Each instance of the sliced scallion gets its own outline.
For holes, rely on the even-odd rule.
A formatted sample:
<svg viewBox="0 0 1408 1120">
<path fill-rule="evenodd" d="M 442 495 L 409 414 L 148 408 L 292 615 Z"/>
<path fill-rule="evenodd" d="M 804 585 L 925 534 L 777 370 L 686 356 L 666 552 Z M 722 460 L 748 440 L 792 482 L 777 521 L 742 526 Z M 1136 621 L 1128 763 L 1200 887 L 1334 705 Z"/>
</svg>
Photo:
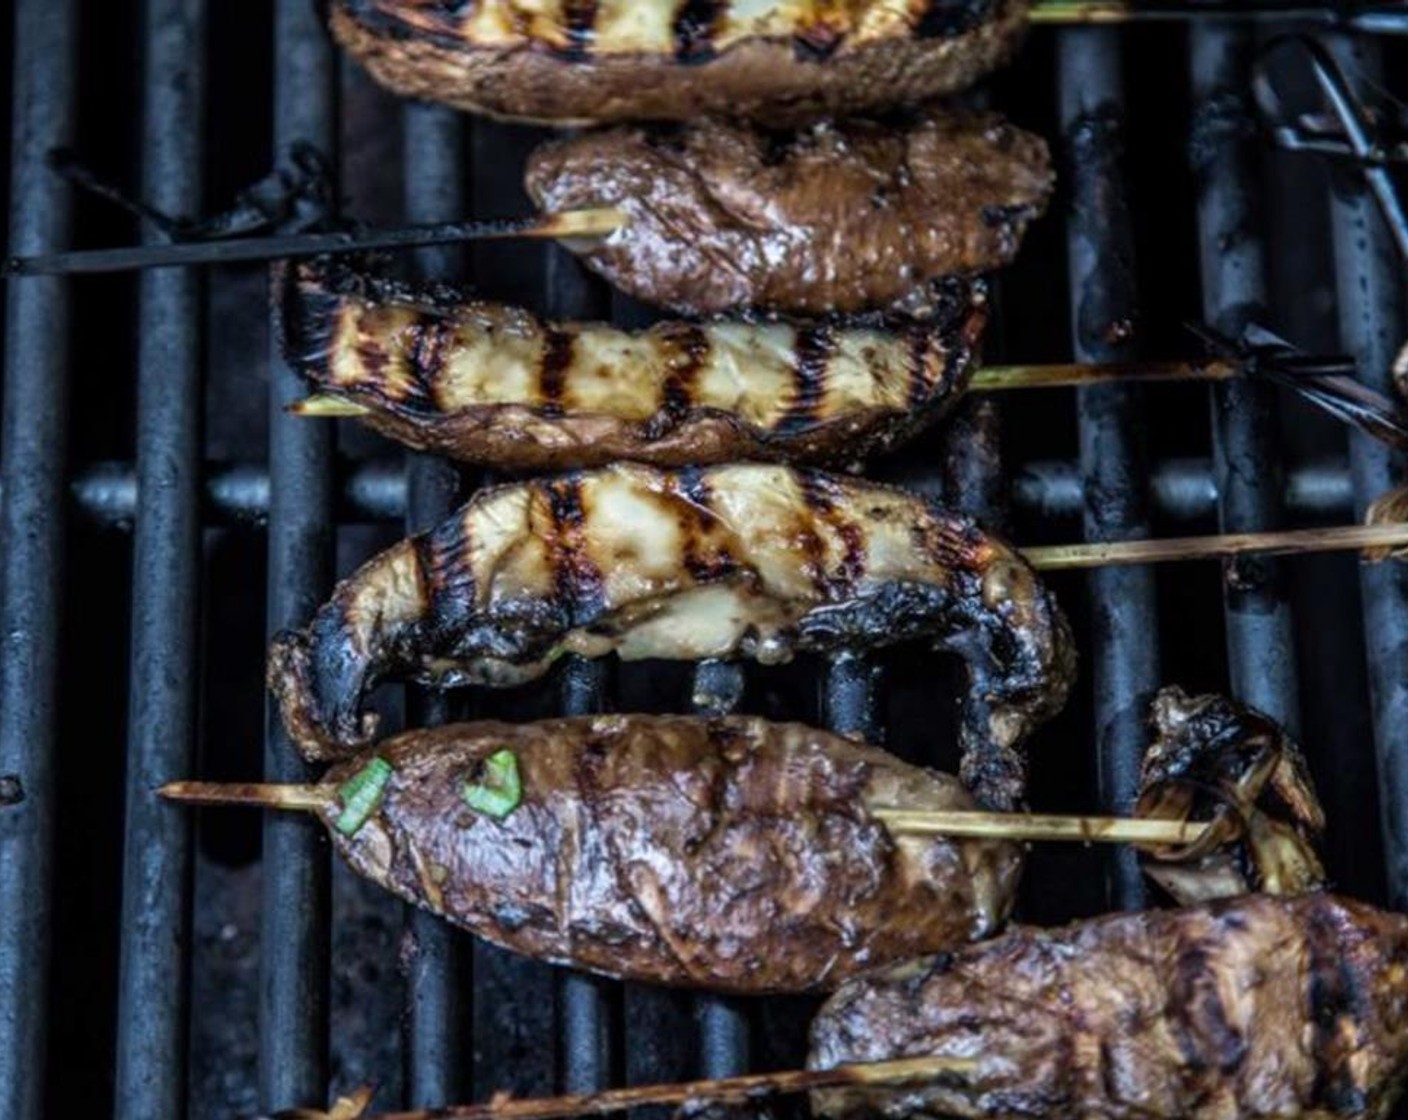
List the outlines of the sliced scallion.
<svg viewBox="0 0 1408 1120">
<path fill-rule="evenodd" d="M 483 760 L 473 781 L 466 781 L 462 791 L 463 799 L 470 808 L 498 820 L 504 819 L 518 807 L 522 799 L 522 784 L 516 757 L 511 750 L 501 749 Z"/>
<path fill-rule="evenodd" d="M 393 771 L 391 764 L 379 757 L 372 759 L 338 788 L 338 795 L 343 807 L 335 823 L 337 831 L 348 836 L 356 834 L 370 817 L 379 803 Z"/>
</svg>

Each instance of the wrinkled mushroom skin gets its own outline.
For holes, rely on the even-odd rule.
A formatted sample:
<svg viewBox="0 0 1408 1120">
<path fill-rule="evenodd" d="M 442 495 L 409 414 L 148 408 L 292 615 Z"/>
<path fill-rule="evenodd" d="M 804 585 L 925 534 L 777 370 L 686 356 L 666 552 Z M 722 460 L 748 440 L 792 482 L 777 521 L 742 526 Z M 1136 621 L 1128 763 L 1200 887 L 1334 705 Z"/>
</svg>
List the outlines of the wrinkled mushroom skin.
<svg viewBox="0 0 1408 1120">
<path fill-rule="evenodd" d="M 961 1120 L 1335 1120 L 1386 1120 L 1400 1095 L 1408 1048 L 1408 919 L 1328 894 L 1287 898 L 1257 895 L 1192 908 L 1104 917 L 1056 930 L 1018 929 L 992 941 L 872 973 L 846 984 L 823 1008 L 812 1027 L 811 1067 L 922 1055 L 973 1058 L 977 1069 L 943 1083 L 896 1090 L 844 1090 L 813 1095 L 816 1114 L 837 1120 L 955 1117 Z"/>
<path fill-rule="evenodd" d="M 1014 260 L 1028 224 L 1043 213 L 1055 182 L 1046 143 L 992 115 L 935 111 L 910 122 L 831 121 L 798 131 L 772 132 L 720 121 L 704 121 L 669 130 L 630 126 L 586 133 L 543 144 L 529 158 L 525 184 L 538 206 L 552 212 L 613 206 L 627 215 L 628 223 L 605 237 L 568 243 L 588 266 L 634 297 L 685 315 L 754 311 L 815 316 L 883 311 L 926 317 L 938 312 L 945 277 L 986 272 Z"/>
<path fill-rule="evenodd" d="M 744 116 L 774 124 L 921 102 L 966 88 L 1011 56 L 1025 23 L 1027 0 L 861 0 L 855 3 L 750 3 L 611 0 L 525 5 L 503 0 L 451 5 L 436 0 L 332 0 L 329 17 L 334 35 L 379 81 L 401 95 L 445 102 L 467 111 L 504 119 L 563 125 L 630 120 L 690 120 L 709 114 Z"/>
<path fill-rule="evenodd" d="M 1305 758 L 1296 743 L 1270 717 L 1219 695 L 1190 696 L 1176 686 L 1163 689 L 1152 704 L 1151 721 L 1155 736 L 1144 758 L 1136 816 L 1210 823 L 1202 839 L 1182 849 L 1152 848 L 1144 853 L 1143 869 L 1174 899 L 1184 905 L 1255 891 L 1277 894 L 1312 891 L 1324 887 L 1325 873 L 1317 852 L 1326 823 Z"/>
<path fill-rule="evenodd" d="M 1021 800 L 1027 776 L 1021 741 L 1064 703 L 1074 672 L 1073 644 L 1059 608 L 1018 553 L 965 518 L 891 487 L 780 466 L 742 465 L 670 472 L 631 463 L 484 490 L 438 528 L 395 545 L 345 580 L 304 630 L 276 638 L 267 673 L 291 737 L 310 758 L 337 758 L 371 742 L 375 722 L 361 710 L 365 694 L 380 678 L 409 677 L 435 686 L 516 684 L 542 676 L 562 651 L 595 658 L 614 651 L 625 659 L 746 657 L 766 663 L 786 662 L 796 651 L 838 651 L 922 638 L 960 653 L 970 669 L 959 728 L 965 782 L 983 804 L 1006 808 Z"/>
<path fill-rule="evenodd" d="M 323 261 L 284 267 L 279 315 L 286 353 L 314 389 L 370 410 L 363 420 L 371 427 L 414 448 L 500 469 L 529 471 L 595 467 L 626 459 L 665 467 L 751 460 L 852 465 L 910 438 L 940 417 L 964 391 L 987 323 L 985 285 L 956 279 L 947 286 L 941 312 L 931 321 L 893 325 L 668 322 L 634 333 L 598 323 L 549 323 L 522 309 L 477 301 L 443 290 L 418 290 Z"/>
<path fill-rule="evenodd" d="M 1006 843 L 893 836 L 869 814 L 874 804 L 915 809 L 965 809 L 974 803 L 953 777 L 907 765 L 881 751 L 806 727 L 738 717 L 715 719 L 631 715 L 552 720 L 523 725 L 482 723 L 411 732 L 374 748 L 394 768 L 376 809 L 351 837 L 332 831 L 339 850 L 359 873 L 488 940 L 533 957 L 628 979 L 746 993 L 830 990 L 858 970 L 992 934 L 1008 915 L 1021 865 L 1021 848 Z M 512 750 L 521 777 L 522 801 L 501 820 L 472 810 L 461 795 L 483 758 Z M 365 756 L 339 765 L 325 779 L 330 787 L 345 781 L 365 765 Z M 323 815 L 334 826 L 341 806 L 333 801 Z"/>
</svg>

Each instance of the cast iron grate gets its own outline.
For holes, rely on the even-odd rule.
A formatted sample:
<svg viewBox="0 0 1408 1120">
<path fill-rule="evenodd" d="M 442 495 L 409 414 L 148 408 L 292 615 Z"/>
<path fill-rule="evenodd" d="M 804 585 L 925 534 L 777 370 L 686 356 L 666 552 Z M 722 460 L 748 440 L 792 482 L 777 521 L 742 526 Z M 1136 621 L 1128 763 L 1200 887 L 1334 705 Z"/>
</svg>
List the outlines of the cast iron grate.
<svg viewBox="0 0 1408 1120">
<path fill-rule="evenodd" d="M 20 775 L 26 799 L 0 812 L 0 1114 L 20 1120 L 92 1110 L 140 1117 L 211 1116 L 324 1101 L 327 1091 L 374 1079 L 385 1107 L 781 1066 L 800 1056 L 809 1003 L 692 997 L 563 973 L 480 946 L 334 872 L 312 821 L 206 814 L 199 824 L 149 795 L 162 780 L 181 776 L 301 778 L 304 770 L 265 707 L 259 675 L 265 630 L 303 622 L 339 573 L 384 541 L 437 520 L 475 480 L 362 434 L 285 416 L 281 406 L 302 392 L 269 340 L 263 273 L 250 268 L 85 280 L 23 279 L 7 289 L 0 625 L 0 774 Z M 1062 200 L 1000 283 L 992 358 L 1117 360 L 1188 352 L 1184 321 L 1203 320 L 1232 335 L 1255 318 L 1315 352 L 1350 351 L 1381 390 L 1408 328 L 1404 268 L 1354 173 L 1269 149 L 1253 126 L 1254 30 L 1234 26 L 1035 31 L 1018 64 L 993 83 L 993 102 L 1057 141 L 1064 167 Z M 10 253 L 127 241 L 138 233 L 124 216 L 70 192 L 45 164 L 52 147 L 71 147 L 166 211 L 190 217 L 224 202 L 298 142 L 335 154 L 349 211 L 378 222 L 514 213 L 524 205 L 515 181 L 532 134 L 390 100 L 334 55 L 310 0 L 17 1 L 11 42 Z M 1408 905 L 1408 573 L 1339 558 L 1098 573 L 1052 581 L 1077 621 L 1085 664 L 1080 697 L 1039 743 L 1031 799 L 1053 809 L 1125 804 L 1143 745 L 1143 704 L 1161 682 L 1232 691 L 1301 731 L 1333 818 L 1329 867 L 1344 889 Z M 1395 457 L 1253 385 L 1036 392 L 1003 402 L 1002 447 L 994 401 L 973 400 L 950 428 L 876 468 L 881 475 L 966 505 L 1023 541 L 1348 520 L 1400 476 Z M 516 717 L 605 708 L 683 709 L 697 696 L 737 695 L 742 709 L 864 733 L 926 762 L 953 763 L 947 662 L 910 651 L 775 669 L 568 664 L 551 683 L 510 695 L 406 699 L 407 718 L 422 723 L 475 711 Z M 471 274 L 483 292 L 564 316 L 648 317 L 551 248 L 518 245 L 421 252 L 413 266 L 427 274 Z M 1023 903 L 1030 919 L 1053 920 L 1146 901 L 1132 862 L 1103 852 L 1038 852 Z M 1356 72 L 1406 92 L 1403 41 L 1360 37 L 1331 44 Z"/>
</svg>

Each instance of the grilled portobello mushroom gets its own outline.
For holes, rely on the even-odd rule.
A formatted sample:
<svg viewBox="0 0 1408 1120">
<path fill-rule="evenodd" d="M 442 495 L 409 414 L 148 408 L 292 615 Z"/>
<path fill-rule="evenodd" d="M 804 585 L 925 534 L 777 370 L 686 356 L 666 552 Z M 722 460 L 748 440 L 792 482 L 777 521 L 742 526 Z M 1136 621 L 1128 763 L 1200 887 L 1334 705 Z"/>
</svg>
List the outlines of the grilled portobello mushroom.
<svg viewBox="0 0 1408 1120">
<path fill-rule="evenodd" d="M 1054 181 L 1046 143 L 990 114 L 932 112 L 906 125 L 865 121 L 829 122 L 781 134 L 713 120 L 669 130 L 625 126 L 552 141 L 530 155 L 525 183 L 534 200 L 549 212 L 614 206 L 630 221 L 604 238 L 569 242 L 586 264 L 632 296 L 686 315 L 751 310 L 806 315 L 848 314 L 879 310 L 926 317 L 942 306 L 943 277 L 987 271 L 1012 261 L 1029 222 L 1044 212 Z"/>
<path fill-rule="evenodd" d="M 824 462 L 850 466 L 913 435 L 938 417 L 963 393 L 987 322 L 984 285 L 956 279 L 945 287 L 941 311 L 931 322 L 884 328 L 856 326 L 666 322 L 636 333 L 597 323 L 548 323 L 517 307 L 474 301 L 441 289 L 417 289 L 323 262 L 284 266 L 280 316 L 287 355 L 315 389 L 369 410 L 362 418 L 371 428 L 416 448 L 504 469 L 533 470 L 599 466 L 623 459 L 668 466 L 739 461 Z"/>
<path fill-rule="evenodd" d="M 742 115 L 772 124 L 920 102 L 965 88 L 1010 57 L 1024 25 L 1028 0 L 862 0 L 848 4 L 627 0 L 523 4 L 502 0 L 464 4 L 430 0 L 332 0 L 329 17 L 334 35 L 378 80 L 400 95 L 434 100 L 498 118 L 562 125 L 631 120 L 689 120 L 708 114 Z"/>
<path fill-rule="evenodd" d="M 338 849 L 358 873 L 487 940 L 535 958 L 634 980 L 742 993 L 828 991 L 861 969 L 990 935 L 1007 919 L 1022 861 L 1019 847 L 999 842 L 892 836 L 869 812 L 874 805 L 936 810 L 971 808 L 974 802 L 952 776 L 907 765 L 882 751 L 805 727 L 755 719 L 611 715 L 517 724 L 479 723 L 409 732 L 333 768 L 318 787 L 328 795 L 320 812 Z"/>
<path fill-rule="evenodd" d="M 766 663 L 786 662 L 797 650 L 832 651 L 923 638 L 962 654 L 970 670 L 960 726 L 964 782 L 987 806 L 1006 807 L 1018 802 L 1025 780 L 1022 739 L 1063 704 L 1074 672 L 1074 649 L 1061 611 L 1019 554 L 968 519 L 895 489 L 810 471 L 754 464 L 669 472 L 634 463 L 484 489 L 438 528 L 396 544 L 342 582 L 304 630 L 275 638 L 267 674 L 291 737 L 310 758 L 334 758 L 368 745 L 375 731 L 375 717 L 363 713 L 364 694 L 382 677 L 409 677 L 434 686 L 509 685 L 536 679 L 564 652 L 596 658 L 613 651 L 626 659 L 748 657 Z"/>
<path fill-rule="evenodd" d="M 1190 1120 L 1386 1119 L 1400 1096 L 1408 1054 L 1408 919 L 1354 901 L 1318 894 L 1286 898 L 1258 894 L 1181 910 L 1140 912 L 1096 919 L 1056 930 L 1018 929 L 990 942 L 920 959 L 853 980 L 831 997 L 813 1024 L 810 1066 L 823 1069 L 851 1062 L 921 1056 L 972 1058 L 977 1068 L 959 1077 L 901 1089 L 849 1089 L 814 1093 L 813 1108 L 822 1118 L 959 1118 L 963 1120 Z"/>
<path fill-rule="evenodd" d="M 1190 696 L 1177 686 L 1161 690 L 1152 705 L 1151 722 L 1156 735 L 1144 758 L 1135 813 L 1139 817 L 1209 822 L 1202 838 L 1183 848 L 1152 848 L 1144 862 L 1145 872 L 1178 902 L 1185 905 L 1257 891 L 1284 894 L 1314 891 L 1325 886 L 1325 873 L 1317 851 L 1327 824 L 1305 758 L 1292 738 L 1271 717 L 1219 695 Z"/>
</svg>

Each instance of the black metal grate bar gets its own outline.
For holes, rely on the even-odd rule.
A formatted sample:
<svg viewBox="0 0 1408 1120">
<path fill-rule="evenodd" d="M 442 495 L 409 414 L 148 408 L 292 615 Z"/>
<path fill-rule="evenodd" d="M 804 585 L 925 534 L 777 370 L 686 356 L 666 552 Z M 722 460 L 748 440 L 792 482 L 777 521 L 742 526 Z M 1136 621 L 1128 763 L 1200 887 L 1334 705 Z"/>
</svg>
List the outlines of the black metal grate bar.
<svg viewBox="0 0 1408 1120">
<path fill-rule="evenodd" d="M 1080 463 L 1073 460 L 1034 460 L 1014 468 L 1011 497 L 1015 509 L 1041 522 L 1079 521 L 1086 504 L 1085 477 Z M 409 485 L 405 470 L 397 460 L 371 460 L 351 465 L 339 478 L 337 494 L 341 524 L 401 521 L 407 509 Z M 1162 517 L 1180 523 L 1204 522 L 1217 515 L 1219 495 L 1211 463 L 1205 459 L 1168 459 L 1151 465 L 1146 486 L 1148 500 Z M 207 466 L 203 485 L 204 517 L 209 524 L 258 526 L 269 515 L 269 475 L 262 462 Z M 1288 512 L 1310 520 L 1341 520 L 1353 515 L 1354 493 L 1348 466 L 1336 460 L 1300 466 L 1287 471 L 1281 497 Z M 130 464 L 106 461 L 77 472 L 68 492 L 75 509 L 99 524 L 119 529 L 131 526 L 138 507 L 135 471 Z"/>
<path fill-rule="evenodd" d="M 1123 156 L 1126 124 L 1120 34 L 1108 29 L 1065 30 L 1059 43 L 1062 130 L 1068 155 L 1072 208 L 1067 227 L 1073 349 L 1077 361 L 1128 362 L 1138 358 L 1134 337 L 1137 303 L 1133 232 L 1124 179 Z M 1107 812 L 1126 812 L 1137 794 L 1139 769 L 1145 745 L 1147 704 L 1161 683 L 1154 573 L 1149 567 L 1118 567 L 1092 571 L 1087 578 L 1092 607 L 1091 648 L 1083 653 L 1093 682 L 1096 759 L 1100 797 Z M 1085 537 L 1093 542 L 1150 536 L 1143 462 L 1137 434 L 1143 430 L 1141 396 L 1136 388 L 1114 384 L 1080 389 L 1077 394 Z M 1110 901 L 1122 910 L 1142 906 L 1146 893 L 1136 853 L 1126 845 L 1110 853 Z"/>
<path fill-rule="evenodd" d="M 196 270 L 167 269 L 143 274 L 140 291 L 138 371 L 137 484 L 141 499 L 135 526 L 121 953 L 117 1027 L 116 1114 L 159 1118 L 183 1116 L 185 1104 L 192 816 L 153 797 L 153 788 L 190 773 L 197 712 L 196 647 L 200 574 L 200 436 L 203 279 Z M 162 211 L 176 215 L 196 214 L 201 208 L 205 79 L 205 0 L 149 0 L 146 5 L 145 114 L 143 141 L 144 198 Z M 146 240 L 161 240 L 160 232 L 148 227 Z"/>
<path fill-rule="evenodd" d="M 26 800 L 5 810 L 0 826 L 0 1115 L 17 1120 L 36 1120 L 43 1112 L 53 860 L 55 717 L 61 591 L 64 577 L 64 518 L 54 514 L 63 508 L 68 390 L 68 292 L 63 280 L 10 281 L 7 290 L 4 405 L 0 470 L 6 482 L 0 532 L 0 771 L 22 775 Z M 19 0 L 15 7 L 12 167 L 9 242 L 13 252 L 39 252 L 65 246 L 69 236 L 70 210 L 67 191 L 56 187 L 44 161 L 51 147 L 71 143 L 76 109 L 76 4 L 71 0 Z"/>
<path fill-rule="evenodd" d="M 328 1086 L 329 869 L 327 846 L 318 821 L 297 815 L 270 813 L 263 822 L 263 905 L 261 935 L 259 1096 L 264 1109 L 313 1105 L 325 1099 Z M 332 456 L 334 431 L 331 426 L 309 426 L 283 412 L 285 405 L 304 395 L 304 385 L 270 340 L 270 489 L 268 603 L 269 631 L 300 625 L 315 611 L 331 582 L 334 538 Z M 314 6 L 300 0 L 278 0 L 275 11 L 275 149 L 281 153 L 297 142 L 310 143 L 327 154 L 336 151 L 334 52 Z M 310 774 L 282 727 L 276 705 L 268 705 L 264 767 L 270 781 L 306 781 Z"/>
<path fill-rule="evenodd" d="M 464 975 L 467 956 L 460 952 L 461 934 L 442 920 L 422 910 L 407 907 L 407 927 L 413 949 L 407 967 L 407 1104 L 411 1107 L 436 1107 L 462 1098 L 468 1079 L 461 1076 L 463 1056 L 461 993 L 471 990 Z M 409 222 L 446 221 L 463 216 L 469 203 L 464 164 L 464 117 L 450 109 L 412 103 L 403 110 L 405 216 Z M 446 461 L 430 454 L 410 453 L 406 469 L 406 530 L 414 534 L 442 522 L 455 506 L 460 484 L 459 472 Z M 408 725 L 431 726 L 450 719 L 450 705 L 444 696 L 415 687 L 408 689 Z M 419 271 L 427 277 L 455 278 L 465 257 L 459 249 L 448 247 L 422 249 L 415 255 Z"/>
<path fill-rule="evenodd" d="M 616 1029 L 613 1007 L 619 1003 L 620 983 L 577 971 L 561 971 L 559 996 L 563 1047 L 560 1086 L 564 1092 L 589 1092 L 609 1086 Z M 545 265 L 546 305 L 549 315 L 566 320 L 596 320 L 610 314 L 610 295 L 597 279 L 590 277 L 566 249 L 555 244 L 547 246 Z M 607 668 L 603 662 L 571 656 L 565 659 L 559 677 L 561 712 L 567 716 L 604 712 L 609 706 Z"/>
<path fill-rule="evenodd" d="M 708 1078 L 726 1077 L 747 1071 L 749 1056 L 749 1023 L 745 1002 L 714 994 L 700 994 L 695 1004 L 699 1038 L 699 1075 Z M 741 665 L 734 662 L 706 661 L 697 666 L 692 680 L 692 705 L 697 713 L 731 709 L 744 692 L 744 672 Z"/>
<path fill-rule="evenodd" d="M 1408 571 L 1400 564 L 1365 566 L 1361 572 L 1365 633 L 1389 899 L 1396 909 L 1408 908 L 1408 644 Z M 1373 387 L 1392 392 L 1391 366 L 1408 333 L 1408 299 L 1403 270 L 1374 199 L 1361 182 L 1345 181 L 1331 195 L 1331 206 L 1336 260 L 1341 344 L 1358 359 L 1361 379 Z M 1361 513 L 1371 501 L 1404 482 L 1404 459 L 1357 433 L 1351 439 L 1351 461 L 1357 504 Z M 1383 68 L 1377 47 L 1368 43 L 1340 41 L 1331 45 L 1349 73 L 1360 72 L 1367 81 L 1381 81 Z"/>
<path fill-rule="evenodd" d="M 848 651 L 835 656 L 828 662 L 822 679 L 821 716 L 826 727 L 841 734 L 858 736 L 875 746 L 884 742 L 884 721 L 879 710 L 879 691 L 882 683 L 880 667 L 864 654 Z"/>
<path fill-rule="evenodd" d="M 1222 333 L 1238 338 L 1247 323 L 1264 317 L 1267 297 L 1265 248 L 1259 221 L 1255 153 L 1257 135 L 1251 100 L 1253 35 L 1245 28 L 1198 24 L 1189 29 L 1194 111 L 1191 147 L 1198 192 L 1204 318 Z M 1231 687 L 1235 697 L 1273 716 L 1297 734 L 1300 726 L 1294 633 L 1283 565 L 1256 557 L 1230 566 L 1224 588 Z M 1213 387 L 1213 423 L 1222 526 L 1227 532 L 1274 529 L 1283 521 L 1277 474 L 1281 462 L 1276 431 L 1274 393 L 1264 384 L 1233 380 Z"/>
</svg>

